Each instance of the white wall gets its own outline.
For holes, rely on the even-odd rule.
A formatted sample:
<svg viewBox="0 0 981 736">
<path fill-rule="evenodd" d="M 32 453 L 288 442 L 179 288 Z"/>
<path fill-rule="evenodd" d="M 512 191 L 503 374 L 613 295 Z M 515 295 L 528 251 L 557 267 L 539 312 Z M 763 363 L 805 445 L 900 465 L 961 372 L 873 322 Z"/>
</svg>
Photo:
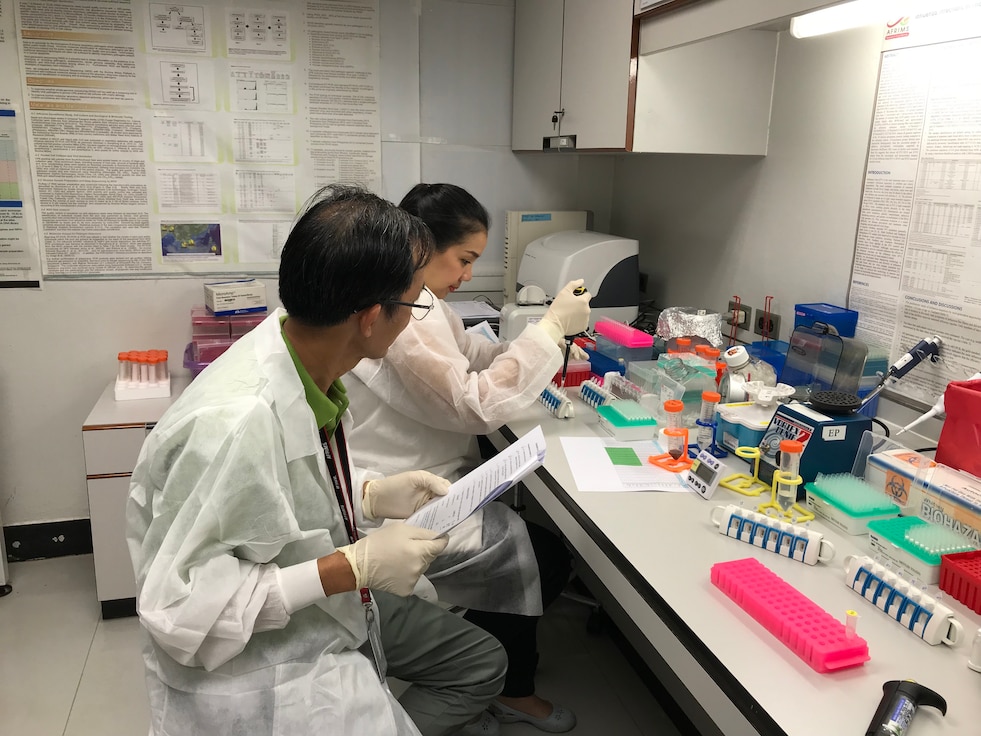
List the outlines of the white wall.
<svg viewBox="0 0 981 736">
<path fill-rule="evenodd" d="M 695 306 L 724 311 L 730 295 L 737 294 L 752 307 L 763 307 L 765 295 L 774 295 L 773 311 L 783 318 L 781 337 L 789 336 L 794 303 L 823 301 L 843 305 L 847 294 L 876 86 L 881 34 L 877 27 L 801 40 L 780 33 L 768 155 L 764 158 L 669 155 L 619 155 L 616 160 L 611 228 L 619 234 L 641 240 L 641 269 L 650 275 L 647 293 L 660 306 Z M 759 339 L 741 332 L 742 339 Z"/>
<path fill-rule="evenodd" d="M 556 155 L 513 156 L 510 149 L 513 0 L 484 0 L 478 4 L 461 0 L 381 0 L 381 100 L 383 195 L 397 201 L 416 181 L 451 181 L 470 189 L 488 208 L 494 221 L 487 253 L 478 265 L 475 288 L 499 293 L 503 259 L 503 211 L 509 209 L 599 207 L 599 223 L 609 224 L 613 160 L 585 162 L 587 157 Z M 0 290 L 0 417 L 0 516 L 7 525 L 89 517 L 80 426 L 115 370 L 115 355 L 121 350 L 155 347 L 170 350 L 172 369 L 179 373 L 183 349 L 190 339 L 189 308 L 202 301 L 202 279 L 178 278 L 130 281 L 47 281 L 42 291 Z M 265 280 L 271 306 L 278 306 L 276 280 Z"/>
</svg>

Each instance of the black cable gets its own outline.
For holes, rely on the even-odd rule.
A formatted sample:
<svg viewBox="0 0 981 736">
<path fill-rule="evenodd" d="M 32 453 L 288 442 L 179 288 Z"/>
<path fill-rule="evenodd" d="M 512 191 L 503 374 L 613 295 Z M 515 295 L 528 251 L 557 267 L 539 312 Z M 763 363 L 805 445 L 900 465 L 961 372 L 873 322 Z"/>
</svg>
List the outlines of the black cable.
<svg viewBox="0 0 981 736">
<path fill-rule="evenodd" d="M 890 431 L 886 424 L 872 416 L 871 421 L 879 425 L 884 431 L 886 437 L 890 437 Z"/>
<path fill-rule="evenodd" d="M 920 448 L 912 451 L 919 453 L 932 452 L 937 450 L 938 448 L 935 446 L 931 447 Z"/>
</svg>

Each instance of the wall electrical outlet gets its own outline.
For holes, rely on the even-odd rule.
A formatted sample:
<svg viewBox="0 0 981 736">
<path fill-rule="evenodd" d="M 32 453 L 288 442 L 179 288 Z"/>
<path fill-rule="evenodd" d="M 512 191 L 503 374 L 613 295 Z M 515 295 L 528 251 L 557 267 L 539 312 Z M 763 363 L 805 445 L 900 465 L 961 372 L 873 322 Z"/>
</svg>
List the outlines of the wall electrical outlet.
<svg viewBox="0 0 981 736">
<path fill-rule="evenodd" d="M 773 312 L 766 315 L 763 310 L 757 310 L 753 324 L 753 331 L 758 335 L 764 335 L 764 327 L 768 326 L 768 338 L 775 340 L 779 339 L 779 333 L 781 317 Z M 764 325 L 764 318 L 768 316 L 769 320 L 769 325 Z"/>
<path fill-rule="evenodd" d="M 748 306 L 744 303 L 740 303 L 739 310 L 743 313 L 742 318 L 736 326 L 740 329 L 750 330 L 751 321 L 754 311 L 752 307 Z M 729 300 L 726 315 L 731 315 L 736 308 L 736 302 L 733 300 Z M 726 316 L 724 320 L 725 324 L 731 325 L 731 323 Z"/>
</svg>

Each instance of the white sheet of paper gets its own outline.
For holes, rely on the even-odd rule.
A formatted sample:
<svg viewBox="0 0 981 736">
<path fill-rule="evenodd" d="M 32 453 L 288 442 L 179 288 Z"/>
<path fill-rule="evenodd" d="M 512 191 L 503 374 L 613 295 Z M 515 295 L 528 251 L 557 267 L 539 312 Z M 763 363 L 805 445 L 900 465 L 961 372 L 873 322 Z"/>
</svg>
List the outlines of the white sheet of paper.
<svg viewBox="0 0 981 736">
<path fill-rule="evenodd" d="M 463 319 L 486 318 L 498 318 L 501 312 L 493 306 L 484 301 L 463 301 L 449 300 L 444 303 Z"/>
<path fill-rule="evenodd" d="M 442 534 L 448 531 L 539 467 L 545 459 L 546 444 L 541 428 L 537 426 L 506 449 L 451 485 L 447 495 L 432 501 L 405 520 L 406 524 L 430 529 Z"/>
<path fill-rule="evenodd" d="M 481 335 L 493 343 L 499 343 L 500 339 L 491 326 L 485 319 L 484 321 L 466 328 L 465 331 L 471 334 Z"/>
<path fill-rule="evenodd" d="M 687 487 L 684 483 L 684 474 L 667 471 L 647 462 L 647 457 L 664 452 L 654 440 L 627 442 L 587 437 L 562 437 L 561 442 L 578 490 L 582 492 L 609 492 L 642 491 L 687 492 Z M 619 448 L 633 451 L 640 461 L 640 465 L 615 464 L 606 449 Z"/>
</svg>

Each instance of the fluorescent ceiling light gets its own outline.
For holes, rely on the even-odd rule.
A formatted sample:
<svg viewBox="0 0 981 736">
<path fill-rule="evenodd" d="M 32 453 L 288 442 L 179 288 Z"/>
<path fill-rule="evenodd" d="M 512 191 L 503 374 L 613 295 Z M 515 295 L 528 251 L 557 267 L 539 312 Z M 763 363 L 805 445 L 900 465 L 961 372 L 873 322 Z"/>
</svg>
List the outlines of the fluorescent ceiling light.
<svg viewBox="0 0 981 736">
<path fill-rule="evenodd" d="M 797 38 L 804 38 L 862 26 L 884 23 L 891 19 L 902 16 L 907 3 L 896 0 L 853 0 L 846 3 L 823 9 L 791 19 L 790 30 L 791 35 Z"/>
</svg>

